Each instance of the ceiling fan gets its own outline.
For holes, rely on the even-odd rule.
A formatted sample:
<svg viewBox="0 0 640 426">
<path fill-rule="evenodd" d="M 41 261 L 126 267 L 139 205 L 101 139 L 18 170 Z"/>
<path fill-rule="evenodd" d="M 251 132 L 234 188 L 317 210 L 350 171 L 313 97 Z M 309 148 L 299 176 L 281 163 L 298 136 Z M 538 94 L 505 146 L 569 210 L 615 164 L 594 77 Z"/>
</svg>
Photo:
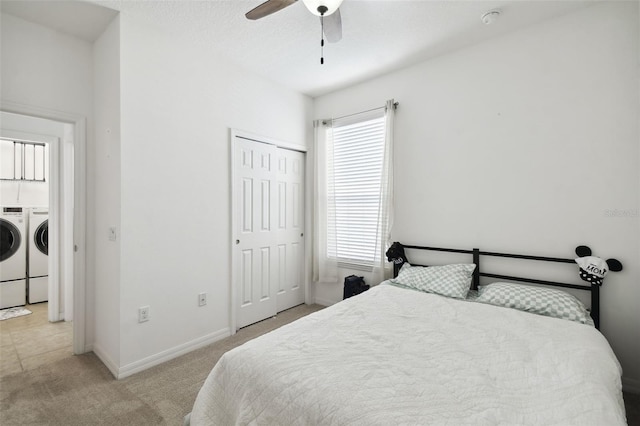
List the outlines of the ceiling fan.
<svg viewBox="0 0 640 426">
<path fill-rule="evenodd" d="M 328 42 L 334 43 L 340 41 L 342 37 L 342 25 L 339 7 L 343 0 L 303 0 L 303 2 L 310 12 L 321 18 L 322 31 Z M 281 10 L 297 2 L 299 0 L 267 0 L 250 11 L 245 14 L 246 18 L 252 20 L 257 20 Z"/>
</svg>

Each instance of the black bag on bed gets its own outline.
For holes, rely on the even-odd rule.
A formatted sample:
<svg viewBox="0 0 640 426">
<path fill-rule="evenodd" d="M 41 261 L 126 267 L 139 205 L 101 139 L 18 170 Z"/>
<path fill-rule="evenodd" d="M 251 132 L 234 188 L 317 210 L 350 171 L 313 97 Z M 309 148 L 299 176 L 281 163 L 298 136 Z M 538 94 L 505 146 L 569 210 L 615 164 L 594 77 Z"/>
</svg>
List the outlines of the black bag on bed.
<svg viewBox="0 0 640 426">
<path fill-rule="evenodd" d="M 343 299 L 345 299 L 361 293 L 369 289 L 371 287 L 366 284 L 363 277 L 355 276 L 356 275 L 351 275 L 344 278 L 344 286 Z"/>
</svg>

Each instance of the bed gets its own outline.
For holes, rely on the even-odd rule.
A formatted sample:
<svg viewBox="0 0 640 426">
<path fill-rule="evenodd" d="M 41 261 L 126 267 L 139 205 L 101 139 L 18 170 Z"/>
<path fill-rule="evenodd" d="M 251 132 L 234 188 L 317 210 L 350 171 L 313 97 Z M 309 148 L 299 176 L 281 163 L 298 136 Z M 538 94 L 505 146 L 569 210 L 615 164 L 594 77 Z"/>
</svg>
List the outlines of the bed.
<svg viewBox="0 0 640 426">
<path fill-rule="evenodd" d="M 361 294 L 314 313 L 246 343 L 224 354 L 210 373 L 198 395 L 189 420 L 191 425 L 429 425 L 625 425 L 626 421 L 621 389 L 621 368 L 609 344 L 596 327 L 599 318 L 578 319 L 536 314 L 493 304 L 481 299 L 497 287 L 478 288 L 478 277 L 492 275 L 480 271 L 479 257 L 505 254 L 474 251 L 456 250 L 471 254 L 474 262 L 462 268 L 469 277 L 470 292 L 463 298 L 412 289 L 408 273 L 434 273 L 438 267 L 427 268 L 409 264 L 406 258 L 395 259 L 395 277 Z M 500 274 L 498 280 L 510 279 L 509 285 L 526 279 Z M 535 260 L 564 262 L 569 259 L 526 257 Z M 432 250 L 452 250 L 417 246 L 404 247 Z M 443 281 L 437 273 L 434 283 L 438 287 Z M 591 313 L 598 312 L 598 306 L 591 306 Z"/>
</svg>

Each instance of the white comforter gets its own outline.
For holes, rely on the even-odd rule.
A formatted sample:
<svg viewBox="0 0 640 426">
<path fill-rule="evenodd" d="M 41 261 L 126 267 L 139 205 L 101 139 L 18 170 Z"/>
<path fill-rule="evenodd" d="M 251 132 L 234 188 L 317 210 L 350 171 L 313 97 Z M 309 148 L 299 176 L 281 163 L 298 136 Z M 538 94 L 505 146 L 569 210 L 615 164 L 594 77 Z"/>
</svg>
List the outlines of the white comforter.
<svg viewBox="0 0 640 426">
<path fill-rule="evenodd" d="M 251 341 L 225 354 L 212 370 L 196 400 L 191 417 L 191 425 L 398 425 L 626 425 L 621 391 L 620 366 L 605 338 L 592 326 L 472 302 L 456 300 L 381 284 L 362 294 L 315 313 Z"/>
</svg>

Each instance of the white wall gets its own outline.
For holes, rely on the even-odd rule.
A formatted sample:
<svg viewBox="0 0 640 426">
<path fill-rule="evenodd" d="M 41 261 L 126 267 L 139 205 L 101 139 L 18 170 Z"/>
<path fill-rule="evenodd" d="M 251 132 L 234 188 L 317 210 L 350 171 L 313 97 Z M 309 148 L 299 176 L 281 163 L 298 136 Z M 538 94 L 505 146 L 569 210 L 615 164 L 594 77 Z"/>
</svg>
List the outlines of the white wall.
<svg viewBox="0 0 640 426">
<path fill-rule="evenodd" d="M 576 245 L 588 244 L 597 256 L 618 258 L 626 268 L 621 272 L 608 275 L 601 293 L 602 329 L 623 365 L 625 384 L 640 391 L 640 323 L 639 206 L 639 59 L 638 2 L 614 2 L 597 5 L 473 46 L 315 100 L 316 118 L 338 116 L 382 105 L 385 100 L 393 97 L 400 102 L 396 125 L 395 214 L 394 240 L 417 244 L 549 255 L 571 258 Z M 319 284 L 316 289 L 319 300 L 340 300 L 342 285 Z"/>
<path fill-rule="evenodd" d="M 119 237 L 114 242 L 107 238 L 107 231 L 110 226 L 120 230 L 121 189 L 120 158 L 120 26 L 119 17 L 116 17 L 101 36 L 95 42 L 93 47 L 94 75 L 95 157 L 92 158 L 95 181 L 94 191 L 95 207 L 95 259 L 95 337 L 92 348 L 111 369 L 116 368 L 120 360 L 120 258 L 121 254 Z"/>
<path fill-rule="evenodd" d="M 310 130 L 311 99 L 255 76 L 202 49 L 156 31 L 126 15 L 121 15 L 121 110 L 122 114 L 121 165 L 121 342 L 120 375 L 126 375 L 138 369 L 229 333 L 230 277 L 230 127 L 292 143 L 305 144 Z M 138 307 L 149 305 L 151 321 L 137 323 Z M 208 292 L 208 305 L 198 308 L 197 294 Z"/>
<path fill-rule="evenodd" d="M 87 143 L 91 149 L 92 109 L 93 90 L 92 85 L 92 47 L 90 43 L 61 33 L 52 29 L 5 14 L 0 14 L 0 49 L 2 56 L 0 63 L 0 92 L 2 102 L 23 106 L 30 110 L 53 111 L 79 116 L 86 117 L 88 133 Z M 87 259 L 86 305 L 87 316 L 84 340 L 90 344 L 93 339 L 93 273 L 92 234 L 88 232 L 86 241 Z M 92 230 L 93 191 L 89 190 L 87 200 L 87 230 Z M 65 131 L 65 147 L 62 151 L 70 153 L 67 149 L 70 135 L 68 125 Z M 92 179 L 90 173 L 87 178 L 87 187 L 91 189 Z M 66 180 L 71 176 L 62 171 L 62 179 Z M 70 266 L 66 264 L 62 266 L 63 271 Z M 65 305 L 62 299 L 60 309 Z"/>
<path fill-rule="evenodd" d="M 24 207 L 47 206 L 49 199 L 48 183 L 44 182 L 34 182 L 2 181 L 0 184 L 0 206 L 20 206 Z"/>
<path fill-rule="evenodd" d="M 76 113 L 88 116 L 92 109 L 92 63 L 91 44 L 37 24 L 31 23 L 7 14 L 1 14 L 2 29 L 2 59 L 1 63 L 2 77 L 1 81 L 2 99 L 61 111 Z"/>
</svg>

